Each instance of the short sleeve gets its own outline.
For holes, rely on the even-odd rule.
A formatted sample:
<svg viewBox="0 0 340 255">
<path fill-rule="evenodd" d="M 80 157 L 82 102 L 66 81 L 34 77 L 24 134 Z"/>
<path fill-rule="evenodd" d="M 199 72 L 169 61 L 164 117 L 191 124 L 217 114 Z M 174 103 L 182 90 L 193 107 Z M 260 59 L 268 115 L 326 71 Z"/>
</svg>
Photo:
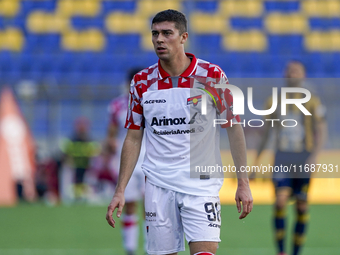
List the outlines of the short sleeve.
<svg viewBox="0 0 340 255">
<path fill-rule="evenodd" d="M 233 112 L 233 96 L 230 90 L 225 88 L 226 89 L 218 89 L 219 99 L 221 103 L 218 106 L 220 114 L 219 118 L 228 120 L 226 124 L 221 125 L 222 128 L 226 128 L 231 126 L 233 122 L 233 124 L 241 122 L 239 115 L 234 115 Z M 220 83 L 225 84 L 229 84 L 228 80 L 224 72 L 222 70 L 221 72 L 219 82 Z"/>
<path fill-rule="evenodd" d="M 144 127 L 143 108 L 141 104 L 142 97 L 142 93 L 141 88 L 138 87 L 136 83 L 136 75 L 132 80 L 130 85 L 129 100 L 127 115 L 125 126 L 125 128 L 139 130 Z"/>
</svg>

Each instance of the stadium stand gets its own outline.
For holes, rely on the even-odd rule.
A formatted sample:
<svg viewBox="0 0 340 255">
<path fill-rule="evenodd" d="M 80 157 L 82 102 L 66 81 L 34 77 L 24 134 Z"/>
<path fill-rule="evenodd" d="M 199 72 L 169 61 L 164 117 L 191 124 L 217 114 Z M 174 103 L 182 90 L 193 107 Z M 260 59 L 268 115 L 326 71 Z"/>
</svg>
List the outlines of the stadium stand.
<svg viewBox="0 0 340 255">
<path fill-rule="evenodd" d="M 340 12 L 340 2 L 336 0 L 322 1 L 315 0 L 312 0 L 308 1 L 301 1 L 301 11 L 307 15 L 307 16 L 314 17 L 338 17 Z"/>
<path fill-rule="evenodd" d="M 191 31 L 195 33 L 202 34 L 222 34 L 227 32 L 228 30 L 228 22 L 223 16 L 214 14 L 209 14 L 196 12 L 196 13 L 191 14 L 190 18 L 191 24 Z"/>
<path fill-rule="evenodd" d="M 304 15 L 295 13 L 289 14 L 273 13 L 269 13 L 271 14 L 266 15 L 265 22 L 265 27 L 269 34 L 302 34 L 308 31 L 309 26 L 308 25 L 308 21 L 306 17 Z"/>
<path fill-rule="evenodd" d="M 263 32 L 259 30 L 248 30 L 245 32 L 233 32 L 226 34 L 223 38 L 223 44 L 225 48 L 231 51 L 250 52 L 262 52 L 266 50 L 267 48 L 267 41 L 265 36 Z"/>
<path fill-rule="evenodd" d="M 21 31 L 15 28 L 8 27 L 6 30 L 0 31 L 0 50 L 7 50 L 16 52 L 20 52 L 22 50 L 24 43 L 25 39 Z"/>
<path fill-rule="evenodd" d="M 18 0 L 4 0 L 0 1 L 0 15 L 5 16 L 3 17 L 8 17 L 8 18 L 16 16 L 18 14 L 20 7 L 20 1 Z"/>
<path fill-rule="evenodd" d="M 150 35 L 150 20 L 155 13 L 163 9 L 172 8 L 180 10 L 188 15 L 190 37 L 187 51 L 192 52 L 203 58 L 220 65 L 230 77 L 282 77 L 282 71 L 287 61 L 291 58 L 305 60 L 309 77 L 340 77 L 339 57 L 340 47 L 340 0 L 306 0 L 300 1 L 266 0 L 134 0 L 0 0 L 0 85 L 8 84 L 14 86 L 23 79 L 29 79 L 48 87 L 54 84 L 61 87 L 65 97 L 82 95 L 84 86 L 88 86 L 93 96 L 100 87 L 108 87 L 111 91 L 107 95 L 113 96 L 117 94 L 116 88 L 124 83 L 126 69 L 136 66 L 146 66 L 154 63 L 157 59 L 153 51 Z"/>
<path fill-rule="evenodd" d="M 220 1 L 218 8 L 219 12 L 226 17 L 259 17 L 263 14 L 264 10 L 264 6 L 263 1 L 257 0 L 232 0 L 230 1 Z"/>
</svg>

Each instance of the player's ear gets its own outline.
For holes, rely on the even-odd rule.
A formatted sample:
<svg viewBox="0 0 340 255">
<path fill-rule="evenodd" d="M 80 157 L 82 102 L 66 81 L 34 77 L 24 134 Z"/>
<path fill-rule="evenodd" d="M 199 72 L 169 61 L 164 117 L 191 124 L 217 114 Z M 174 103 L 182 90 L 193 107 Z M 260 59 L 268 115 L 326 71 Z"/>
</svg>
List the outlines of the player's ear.
<svg viewBox="0 0 340 255">
<path fill-rule="evenodd" d="M 181 44 L 183 44 L 187 41 L 188 37 L 188 32 L 184 32 L 183 34 L 182 32 L 181 38 L 181 42 L 180 40 Z"/>
</svg>

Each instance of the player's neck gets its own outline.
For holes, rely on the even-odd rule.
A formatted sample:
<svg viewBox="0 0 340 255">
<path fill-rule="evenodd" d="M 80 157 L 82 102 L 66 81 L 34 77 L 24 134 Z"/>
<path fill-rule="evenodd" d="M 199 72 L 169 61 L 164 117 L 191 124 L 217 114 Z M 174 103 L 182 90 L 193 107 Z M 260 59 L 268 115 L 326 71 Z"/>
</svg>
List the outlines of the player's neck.
<svg viewBox="0 0 340 255">
<path fill-rule="evenodd" d="M 174 57 L 174 58 L 168 61 L 160 60 L 161 65 L 164 70 L 172 77 L 179 76 L 188 68 L 191 62 L 191 59 L 185 55 L 185 53 Z"/>
</svg>

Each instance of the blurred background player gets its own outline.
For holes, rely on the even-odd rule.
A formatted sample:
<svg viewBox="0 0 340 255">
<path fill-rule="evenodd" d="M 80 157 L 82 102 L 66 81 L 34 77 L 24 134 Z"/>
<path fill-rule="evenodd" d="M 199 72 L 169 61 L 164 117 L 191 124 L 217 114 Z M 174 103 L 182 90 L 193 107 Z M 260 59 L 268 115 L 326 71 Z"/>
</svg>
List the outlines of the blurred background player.
<svg viewBox="0 0 340 255">
<path fill-rule="evenodd" d="M 145 184 L 145 177 L 141 167 L 144 154 L 144 145 L 142 147 L 139 158 L 134 171 L 128 184 L 125 191 L 125 210 L 122 219 L 122 231 L 124 246 L 128 255 L 135 254 L 138 246 L 138 237 L 139 231 L 137 211 L 138 202 L 143 199 Z M 108 141 L 114 149 L 115 161 L 115 165 L 117 170 L 119 169 L 122 146 L 128 130 L 124 128 L 127 114 L 129 100 L 128 93 L 130 85 L 128 82 L 126 90 L 122 95 L 114 99 L 110 104 L 109 108 L 110 118 L 110 122 L 108 130 Z M 128 78 L 129 82 L 133 79 L 133 76 L 142 69 L 134 69 L 129 71 Z"/>
<path fill-rule="evenodd" d="M 311 99 L 303 105 L 313 115 L 309 116 L 304 115 L 295 105 L 287 105 L 287 115 L 283 116 L 279 116 L 280 110 L 278 110 L 271 115 L 269 119 L 293 119 L 297 121 L 298 125 L 294 127 L 283 127 L 280 125 L 273 125 L 277 134 L 276 143 L 275 166 L 289 166 L 292 164 L 297 166 L 308 164 L 309 168 L 311 164 L 316 164 L 316 159 L 326 140 L 326 132 L 327 128 L 325 120 L 325 108 L 322 106 L 318 97 L 312 94 Z M 280 255 L 286 254 L 284 244 L 286 225 L 285 227 L 286 207 L 290 197 L 293 196 L 296 201 L 296 219 L 292 255 L 298 255 L 305 238 L 306 226 L 309 218 L 308 209 L 307 195 L 311 174 L 306 172 L 299 174 L 274 172 L 272 177 L 275 186 L 276 198 L 274 208 L 274 222 L 276 243 Z M 286 86 L 291 87 L 301 87 L 304 85 L 305 73 L 305 67 L 301 62 L 295 61 L 288 62 L 285 72 Z M 257 154 L 256 164 L 268 140 L 270 132 L 273 129 L 268 121 L 265 127 L 265 131 L 258 149 Z M 289 93 L 286 98 L 300 98 L 302 93 Z M 273 103 L 270 97 L 265 108 L 269 109 Z M 280 106 L 280 95 L 278 104 Z"/>
<path fill-rule="evenodd" d="M 74 133 L 71 138 L 67 140 L 63 150 L 65 157 L 66 162 L 70 163 L 74 170 L 74 198 L 78 201 L 83 201 L 86 197 L 86 186 L 84 182 L 84 178 L 86 173 L 90 166 L 90 159 L 98 154 L 99 147 L 97 143 L 91 141 L 89 134 L 89 122 L 85 117 L 80 117 L 75 121 L 74 128 Z"/>
<path fill-rule="evenodd" d="M 110 198 L 115 189 L 118 177 L 118 173 L 116 167 L 114 163 L 115 156 L 114 155 L 114 148 L 111 143 L 108 142 L 108 140 L 104 140 L 100 154 L 91 160 L 91 166 L 87 176 L 86 177 L 86 181 L 89 185 L 90 189 L 88 198 L 90 203 L 95 204 L 99 204 L 106 203 Z"/>
</svg>

